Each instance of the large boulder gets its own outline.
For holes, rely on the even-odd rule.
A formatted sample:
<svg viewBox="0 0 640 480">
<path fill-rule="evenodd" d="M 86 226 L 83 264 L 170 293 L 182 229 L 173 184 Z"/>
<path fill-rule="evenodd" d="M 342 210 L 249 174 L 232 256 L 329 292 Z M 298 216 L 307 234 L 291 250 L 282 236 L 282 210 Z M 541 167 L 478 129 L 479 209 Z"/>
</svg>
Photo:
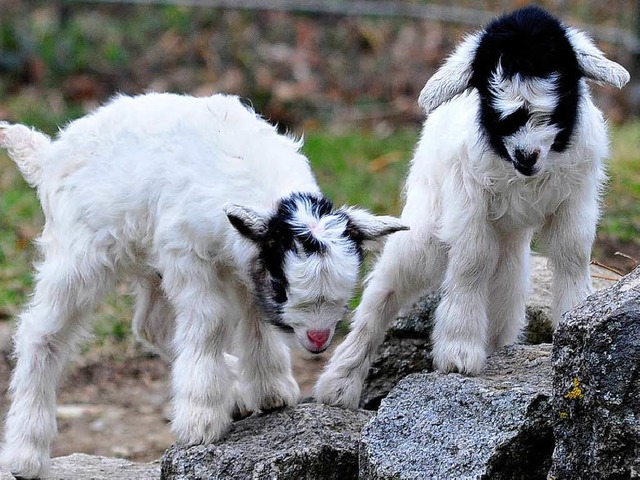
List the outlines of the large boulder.
<svg viewBox="0 0 640 480">
<path fill-rule="evenodd" d="M 419 301 L 407 312 L 403 314 L 395 321 L 387 332 L 384 341 L 380 347 L 368 373 L 360 400 L 360 407 L 369 410 L 377 410 L 381 401 L 401 379 L 412 373 L 432 370 L 432 363 L 430 339 L 434 318 L 435 310 L 440 299 L 440 295 L 432 293 L 425 296 Z"/>
<path fill-rule="evenodd" d="M 545 479 L 550 465 L 553 448 L 551 394 L 551 345 L 530 346 L 516 345 L 502 350 L 491 357 L 481 377 L 467 377 L 457 374 L 424 373 L 411 375 L 400 382 L 382 402 L 377 415 L 365 428 L 362 435 L 360 453 L 360 478 L 369 480 L 431 478 L 490 479 Z"/>
<path fill-rule="evenodd" d="M 432 293 L 425 296 L 392 324 L 373 362 L 367 377 L 361 398 L 360 407 L 369 410 L 377 409 L 381 401 L 400 380 L 411 373 L 431 370 L 431 351 L 430 338 L 434 319 L 434 315 L 440 296 Z M 546 257 L 531 255 L 531 275 L 532 289 L 526 306 L 527 326 L 523 340 L 527 344 L 550 343 L 552 338 L 551 306 L 551 293 L 552 273 Z M 591 266 L 594 288 L 598 290 L 611 286 L 617 281 L 616 275 L 597 266 Z"/>
<path fill-rule="evenodd" d="M 129 480 L 133 479 L 140 480 L 156 480 L 160 474 L 160 462 L 146 463 L 135 463 L 122 459 L 88 455 L 76 453 L 68 456 L 53 458 L 51 465 L 51 473 L 46 480 Z M 14 480 L 13 476 L 6 471 L 0 469 L 0 480 Z"/>
<path fill-rule="evenodd" d="M 566 315 L 565 320 L 554 335 L 553 360 L 554 371 L 553 384 L 554 393 L 553 397 L 556 445 L 550 478 L 561 479 L 589 478 L 600 479 L 624 479 L 640 477 L 640 269 L 636 269 L 613 287 L 596 293 Z"/>
<path fill-rule="evenodd" d="M 227 436 L 216 444 L 186 447 L 175 445 L 168 449 L 162 459 L 162 479 L 169 480 L 221 479 L 230 480 L 238 479 L 303 480 L 341 480 L 356 479 L 358 475 L 358 444 L 361 430 L 373 414 L 365 411 L 349 411 L 317 404 L 303 404 L 264 415 L 256 415 L 235 423 Z"/>
</svg>

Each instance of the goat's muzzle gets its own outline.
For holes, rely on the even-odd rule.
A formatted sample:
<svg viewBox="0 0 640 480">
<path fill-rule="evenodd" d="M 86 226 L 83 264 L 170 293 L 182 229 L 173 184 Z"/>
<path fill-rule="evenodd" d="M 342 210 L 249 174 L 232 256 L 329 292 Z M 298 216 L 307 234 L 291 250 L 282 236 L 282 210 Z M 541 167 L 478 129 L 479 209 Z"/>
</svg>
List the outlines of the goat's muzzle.
<svg viewBox="0 0 640 480">
<path fill-rule="evenodd" d="M 516 149 L 512 162 L 516 170 L 522 174 L 526 176 L 531 176 L 539 171 L 535 167 L 541 150 L 535 149 L 531 151 L 527 151 L 519 149 Z"/>
</svg>

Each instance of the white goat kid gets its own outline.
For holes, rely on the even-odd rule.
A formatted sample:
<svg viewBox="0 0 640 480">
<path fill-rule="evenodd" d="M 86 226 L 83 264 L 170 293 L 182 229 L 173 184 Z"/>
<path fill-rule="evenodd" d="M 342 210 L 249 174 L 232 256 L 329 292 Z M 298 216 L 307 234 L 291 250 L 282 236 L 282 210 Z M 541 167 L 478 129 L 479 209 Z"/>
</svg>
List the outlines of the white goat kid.
<svg viewBox="0 0 640 480">
<path fill-rule="evenodd" d="M 406 202 L 401 218 L 411 229 L 391 237 L 368 280 L 361 303 L 355 313 L 350 334 L 338 348 L 315 386 L 318 401 L 352 408 L 357 406 L 370 362 L 391 319 L 426 290 L 440 290 L 443 296 L 436 312 L 432 338 L 434 366 L 440 371 L 476 374 L 482 370 L 489 352 L 516 341 L 525 323 L 525 300 L 528 292 L 530 242 L 536 230 L 554 271 L 552 311 L 556 326 L 564 313 L 592 291 L 588 266 L 599 213 L 599 196 L 605 176 L 602 163 L 608 152 L 607 128 L 599 110 L 593 105 L 585 79 L 621 87 L 630 79 L 626 69 L 604 57 L 585 34 L 566 26 L 540 8 L 529 7 L 494 20 L 486 29 L 467 38 L 426 84 L 419 101 L 428 114 L 406 184 Z"/>
<path fill-rule="evenodd" d="M 44 259 L 37 266 L 35 291 L 31 303 L 22 313 L 15 339 L 17 361 L 10 388 L 12 403 L 7 417 L 3 462 L 16 477 L 31 478 L 47 475 L 50 445 L 56 434 L 55 390 L 63 369 L 86 330 L 85 317 L 114 286 L 118 278 L 127 277 L 138 283 L 134 330 L 172 361 L 173 412 L 172 427 L 179 441 L 192 444 L 217 440 L 227 431 L 234 409 L 272 409 L 296 403 L 300 391 L 292 375 L 288 350 L 279 332 L 292 332 L 303 347 L 314 353 L 326 349 L 355 289 L 364 247 L 404 227 L 393 217 L 376 217 L 362 210 L 348 208 L 334 209 L 318 188 L 307 161 L 299 151 L 301 143 L 278 134 L 275 128 L 241 105 L 236 97 L 220 95 L 198 98 L 168 94 L 151 94 L 132 98 L 123 96 L 65 128 L 54 142 L 23 125 L 1 125 L 0 145 L 8 150 L 29 183 L 36 186 L 46 219 L 39 245 Z"/>
</svg>

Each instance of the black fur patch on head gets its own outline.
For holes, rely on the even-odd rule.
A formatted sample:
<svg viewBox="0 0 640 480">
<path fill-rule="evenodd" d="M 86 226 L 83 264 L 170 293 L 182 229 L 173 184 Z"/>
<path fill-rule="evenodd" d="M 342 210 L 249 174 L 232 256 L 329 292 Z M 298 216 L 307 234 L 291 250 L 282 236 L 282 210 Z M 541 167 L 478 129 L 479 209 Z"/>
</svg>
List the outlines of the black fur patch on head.
<svg viewBox="0 0 640 480">
<path fill-rule="evenodd" d="M 344 236 L 351 239 L 353 243 L 354 248 L 359 260 L 360 265 L 362 265 L 364 258 L 364 251 L 363 244 L 365 240 L 364 236 L 360 230 L 356 227 L 351 219 L 345 214 L 345 217 L 347 217 L 347 227 L 343 235 Z"/>
<path fill-rule="evenodd" d="M 562 152 L 568 147 L 577 119 L 577 109 L 580 97 L 579 81 L 582 75 L 576 56 L 566 34 L 566 29 L 558 19 L 537 6 L 530 6 L 497 18 L 488 25 L 481 37 L 472 65 L 473 74 L 470 83 L 478 90 L 480 97 L 480 122 L 494 151 L 504 159 L 511 161 L 503 142 L 503 137 L 513 134 L 529 120 L 529 113 L 526 108 L 520 109 L 503 119 L 493 106 L 494 97 L 489 87 L 491 79 L 499 63 L 502 67 L 505 78 L 512 78 L 517 75 L 524 79 L 536 77 L 547 78 L 554 74 L 558 76 L 555 91 L 558 102 L 548 122 L 560 129 L 551 148 L 556 152 Z"/>
<path fill-rule="evenodd" d="M 282 306 L 287 300 L 287 289 L 289 284 L 284 271 L 285 257 L 291 252 L 308 255 L 316 254 L 320 255 L 325 253 L 327 246 L 296 222 L 296 215 L 301 208 L 310 212 L 313 217 L 319 219 L 334 212 L 332 202 L 320 194 L 302 193 L 294 193 L 280 200 L 273 215 L 268 222 L 267 232 L 258 244 L 259 252 L 256 264 L 253 270 L 254 284 L 262 289 L 257 292 L 260 303 L 267 314 L 269 321 L 276 326 L 288 332 L 292 329 L 281 321 Z M 298 245 L 303 249 L 300 253 Z"/>
<path fill-rule="evenodd" d="M 294 239 L 301 244 L 305 254 L 324 253 L 326 249 L 326 245 L 316 238 L 311 232 L 306 229 L 294 229 L 293 221 L 301 203 L 306 204 L 312 216 L 318 219 L 333 212 L 333 205 L 331 201 L 323 196 L 318 196 L 305 193 L 295 193 L 281 201 L 275 215 L 272 220 L 274 225 L 278 225 L 282 224 L 287 225 L 290 230 L 292 230 Z"/>
</svg>

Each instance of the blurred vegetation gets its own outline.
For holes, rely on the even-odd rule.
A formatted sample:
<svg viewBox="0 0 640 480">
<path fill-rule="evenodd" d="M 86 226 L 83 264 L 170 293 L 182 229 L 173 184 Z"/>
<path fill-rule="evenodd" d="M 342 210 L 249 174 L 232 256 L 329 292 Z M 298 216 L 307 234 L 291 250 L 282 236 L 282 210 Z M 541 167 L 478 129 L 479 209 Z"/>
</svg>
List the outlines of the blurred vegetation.
<svg viewBox="0 0 640 480">
<path fill-rule="evenodd" d="M 395 123 L 420 122 L 421 114 L 415 100 L 426 80 L 470 27 L 420 20 L 388 18 L 317 16 L 259 11 L 239 11 L 168 5 L 95 4 L 78 1 L 2 0 L 0 32 L 0 118 L 18 118 L 14 98 L 17 93 L 31 101 L 46 101 L 51 115 L 78 115 L 89 110 L 116 92 L 140 93 L 150 89 L 205 94 L 216 91 L 240 94 L 251 99 L 256 109 L 271 119 L 289 128 L 299 128 L 310 121 L 324 123 L 339 120 L 349 124 L 385 120 Z M 604 4 L 595 0 L 537 1 L 574 23 L 589 23 L 603 27 L 623 26 L 628 28 L 633 0 L 617 0 Z M 629 114 L 625 95 L 597 86 L 594 90 L 615 123 L 624 120 Z M 457 0 L 457 4 L 490 12 L 522 6 L 522 1 L 487 2 L 480 0 Z M 624 63 L 632 61 L 623 48 L 601 44 L 610 57 Z"/>
<path fill-rule="evenodd" d="M 3 14 L 0 18 L 0 118 L 26 123 L 52 135 L 71 120 L 85 114 L 115 92 L 138 93 L 148 90 L 167 90 L 203 95 L 219 90 L 249 97 L 258 112 L 305 137 L 305 149 L 322 188 L 338 204 L 359 204 L 379 213 L 398 214 L 402 205 L 400 191 L 417 138 L 421 114 L 414 102 L 426 79 L 465 29 L 426 22 L 297 16 L 273 13 L 237 12 L 169 6 L 75 5 L 67 9 L 55 9 L 56 2 L 3 0 Z M 598 260 L 611 263 L 615 249 L 639 257 L 638 234 L 640 227 L 640 121 L 623 122 L 630 113 L 620 92 L 594 87 L 598 100 L 613 121 L 610 179 L 599 236 Z M 35 194 L 24 182 L 13 165 L 2 152 L 0 156 L 0 319 L 15 316 L 32 288 L 32 262 L 38 258 L 33 243 L 44 221 Z M 117 341 L 128 338 L 132 302 L 123 285 L 98 313 L 96 330 L 101 341 Z M 578 2 L 583 10 L 571 7 L 576 16 L 595 23 L 598 15 L 605 15 L 601 2 Z M 613 26 L 624 2 L 614 2 L 618 12 L 601 23 Z"/>
<path fill-rule="evenodd" d="M 640 228 L 640 122 L 634 121 L 613 128 L 611 145 L 612 157 L 609 167 L 610 182 L 605 198 L 605 210 L 600 226 L 600 234 L 626 242 L 632 242 L 640 240 L 639 236 Z"/>
</svg>

